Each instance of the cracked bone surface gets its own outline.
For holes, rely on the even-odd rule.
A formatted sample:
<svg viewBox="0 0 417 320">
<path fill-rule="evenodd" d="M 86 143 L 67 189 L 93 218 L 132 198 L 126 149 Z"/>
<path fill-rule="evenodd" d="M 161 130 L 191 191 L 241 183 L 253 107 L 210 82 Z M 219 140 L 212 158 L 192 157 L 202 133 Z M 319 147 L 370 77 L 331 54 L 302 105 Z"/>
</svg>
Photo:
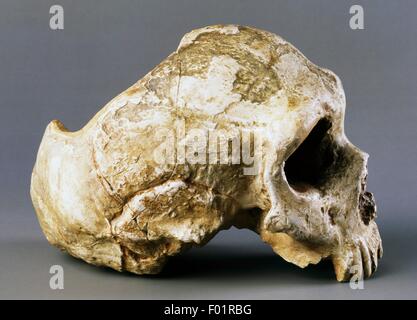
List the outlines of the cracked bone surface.
<svg viewBox="0 0 417 320">
<path fill-rule="evenodd" d="M 382 253 L 381 239 L 374 219 L 376 211 L 373 195 L 366 190 L 367 155 L 349 142 L 344 133 L 345 96 L 340 80 L 331 71 L 317 67 L 290 44 L 277 35 L 253 28 L 231 25 L 218 25 L 195 30 L 185 35 L 176 50 L 144 77 L 112 100 L 79 131 L 71 133 L 56 119 L 47 126 L 32 174 L 31 195 L 41 227 L 50 243 L 89 263 L 140 274 L 158 273 L 168 258 L 192 246 L 203 246 L 219 231 L 234 226 L 253 230 L 282 258 L 301 267 L 316 263 L 325 258 L 332 259 L 338 281 L 348 280 L 353 276 L 371 276 Z M 248 164 L 243 162 L 244 135 L 250 133 L 249 146 L 253 149 L 255 173 L 245 174 Z M 209 157 L 233 148 L 233 142 L 240 142 L 237 161 L 226 151 L 226 161 L 207 161 Z M 208 134 L 216 133 L 216 148 L 205 148 L 209 141 L 190 135 L 202 131 Z"/>
</svg>

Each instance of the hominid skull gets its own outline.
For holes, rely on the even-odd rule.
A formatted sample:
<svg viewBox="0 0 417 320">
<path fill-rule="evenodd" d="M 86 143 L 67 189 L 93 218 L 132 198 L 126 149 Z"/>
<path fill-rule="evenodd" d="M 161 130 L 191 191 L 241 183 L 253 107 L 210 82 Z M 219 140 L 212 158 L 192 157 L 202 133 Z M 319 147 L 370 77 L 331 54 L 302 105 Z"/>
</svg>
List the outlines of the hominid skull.
<svg viewBox="0 0 417 320">
<path fill-rule="evenodd" d="M 193 245 L 203 245 L 220 230 L 233 226 L 252 229 L 283 258 L 301 267 L 317 263 L 324 258 L 332 259 L 338 281 L 348 280 L 353 274 L 369 276 L 373 273 L 382 254 L 381 240 L 374 220 L 376 210 L 372 194 L 366 191 L 367 155 L 349 142 L 344 133 L 345 96 L 340 80 L 330 71 L 315 66 L 290 44 L 274 34 L 252 28 L 232 25 L 218 25 L 195 30 L 184 36 L 177 50 L 168 57 L 143 78 L 109 102 L 85 127 L 76 132 L 70 132 L 56 119 L 48 125 L 41 144 L 32 176 L 31 195 L 42 228 L 49 242 L 90 263 L 141 274 L 158 273 L 168 258 Z"/>
</svg>

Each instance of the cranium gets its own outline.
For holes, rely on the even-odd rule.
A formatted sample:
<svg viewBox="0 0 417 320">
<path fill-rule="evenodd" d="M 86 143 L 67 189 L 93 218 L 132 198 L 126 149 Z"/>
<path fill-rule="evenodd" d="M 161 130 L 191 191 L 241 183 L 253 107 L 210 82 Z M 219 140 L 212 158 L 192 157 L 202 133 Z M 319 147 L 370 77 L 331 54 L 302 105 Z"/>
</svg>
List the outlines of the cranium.
<svg viewBox="0 0 417 320">
<path fill-rule="evenodd" d="M 141 274 L 159 272 L 168 258 L 193 245 L 203 245 L 220 230 L 233 226 L 252 229 L 283 258 L 301 267 L 317 263 L 324 258 L 332 259 L 338 281 L 348 280 L 353 274 L 369 276 L 374 272 L 382 252 L 380 236 L 374 219 L 376 210 L 372 194 L 366 191 L 367 155 L 349 142 L 344 133 L 345 96 L 340 80 L 331 71 L 317 67 L 286 41 L 271 33 L 247 27 L 226 25 L 208 27 L 192 31 L 183 37 L 178 49 L 143 78 L 109 102 L 85 127 L 76 132 L 70 132 L 56 119 L 48 125 L 41 144 L 32 176 L 31 195 L 42 228 L 49 242 L 90 263 Z M 179 149 L 191 142 L 177 131 L 195 129 L 240 133 L 218 140 L 229 147 L 231 139 L 243 140 L 243 133 L 255 132 L 261 144 L 257 174 L 243 174 L 245 164 L 227 161 L 222 163 L 189 161 Z M 155 159 L 155 153 L 165 141 L 160 129 L 171 130 L 175 128 L 174 140 L 168 140 L 175 153 L 172 162 Z M 215 149 L 190 149 L 202 151 L 205 159 L 219 150 Z"/>
</svg>

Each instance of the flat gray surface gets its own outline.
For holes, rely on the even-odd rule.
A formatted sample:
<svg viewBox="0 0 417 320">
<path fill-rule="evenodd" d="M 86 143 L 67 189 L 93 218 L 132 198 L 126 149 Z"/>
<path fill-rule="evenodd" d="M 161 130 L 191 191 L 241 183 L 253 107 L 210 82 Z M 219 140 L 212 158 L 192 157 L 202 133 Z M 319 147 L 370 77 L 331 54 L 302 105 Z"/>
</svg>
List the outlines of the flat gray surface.
<svg viewBox="0 0 417 320">
<path fill-rule="evenodd" d="M 384 234 L 386 254 L 378 271 L 374 277 L 364 282 L 364 290 L 352 290 L 348 284 L 335 282 L 331 263 L 326 261 L 316 266 L 311 266 L 304 270 L 286 262 L 272 252 L 268 246 L 262 244 L 256 235 L 248 231 L 229 230 L 222 232 L 205 247 L 192 250 L 171 260 L 161 275 L 143 277 L 92 266 L 58 251 L 50 246 L 43 240 L 23 240 L 5 241 L 0 244 L 1 266 L 0 281 L 1 285 L 0 298 L 39 299 L 223 299 L 403 299 L 416 298 L 416 260 L 413 247 L 417 235 L 413 227 L 398 227 L 396 232 Z M 49 285 L 49 267 L 56 264 L 64 267 L 64 290 L 50 290 Z"/>
<path fill-rule="evenodd" d="M 141 299 L 164 298 L 264 298 L 269 299 L 292 298 L 354 298 L 417 298 L 417 220 L 416 216 L 417 176 L 417 92 L 416 88 L 417 70 L 417 1 L 407 1 L 207 1 L 59 1 L 65 11 L 65 30 L 52 32 L 49 28 L 49 7 L 57 1 L 2 0 L 0 4 L 0 267 L 0 298 L 136 298 Z M 365 290 L 351 290 L 349 285 L 336 283 L 329 263 L 301 270 L 283 261 L 249 231 L 230 230 L 222 232 L 205 248 L 193 250 L 171 261 L 164 273 L 157 277 L 138 277 L 93 267 L 67 256 L 47 244 L 37 223 L 29 195 L 30 174 L 44 129 L 52 119 L 58 118 L 71 130 L 79 129 L 109 100 L 137 80 L 175 49 L 182 35 L 195 28 L 216 23 L 234 23 L 254 26 L 274 32 L 289 40 L 314 62 L 335 71 L 342 79 L 347 98 L 346 131 L 352 142 L 370 154 L 369 169 L 369 190 L 375 193 L 379 210 L 378 224 L 383 238 L 385 254 L 375 278 L 365 282 Z M 349 28 L 349 7 L 353 4 L 362 4 L 365 10 L 365 30 L 353 31 Z M 49 267 L 54 264 L 63 265 L 65 273 L 65 290 L 55 292 L 49 288 Z"/>
</svg>

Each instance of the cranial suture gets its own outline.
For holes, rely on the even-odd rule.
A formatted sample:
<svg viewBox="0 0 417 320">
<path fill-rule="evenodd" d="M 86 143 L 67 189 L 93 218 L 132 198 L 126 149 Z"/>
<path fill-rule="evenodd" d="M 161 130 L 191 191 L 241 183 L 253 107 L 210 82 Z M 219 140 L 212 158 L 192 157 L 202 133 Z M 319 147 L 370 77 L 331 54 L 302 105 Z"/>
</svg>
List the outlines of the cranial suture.
<svg viewBox="0 0 417 320">
<path fill-rule="evenodd" d="M 349 280 L 353 275 L 370 276 L 376 269 L 378 260 L 382 255 L 381 239 L 375 222 L 376 210 L 372 194 L 366 191 L 367 155 L 349 142 L 344 133 L 345 95 L 340 81 L 334 73 L 313 64 L 295 48 L 277 35 L 253 28 L 231 25 L 218 25 L 195 30 L 185 35 L 176 50 L 144 77 L 112 100 L 81 130 L 71 133 L 56 119 L 47 126 L 32 175 L 31 194 L 40 224 L 49 242 L 86 262 L 141 274 L 158 273 L 168 258 L 192 246 L 204 245 L 220 230 L 233 226 L 252 229 L 283 258 L 301 267 L 316 263 L 325 258 L 332 259 L 338 281 Z M 250 152 L 257 169 L 245 173 L 248 166 L 242 159 Z M 161 146 L 170 146 L 171 156 Z M 209 143 L 214 134 L 214 146 Z M 239 147 L 233 152 L 233 142 Z"/>
</svg>

